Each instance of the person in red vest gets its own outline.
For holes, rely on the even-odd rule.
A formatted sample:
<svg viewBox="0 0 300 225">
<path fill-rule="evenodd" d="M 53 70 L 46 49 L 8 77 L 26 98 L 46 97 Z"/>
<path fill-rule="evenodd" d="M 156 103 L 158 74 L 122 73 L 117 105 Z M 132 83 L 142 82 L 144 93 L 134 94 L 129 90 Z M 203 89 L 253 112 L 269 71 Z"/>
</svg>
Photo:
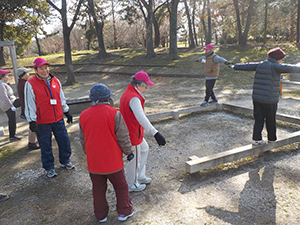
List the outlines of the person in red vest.
<svg viewBox="0 0 300 225">
<path fill-rule="evenodd" d="M 143 93 L 147 90 L 148 86 L 153 86 L 154 84 L 150 79 L 147 73 L 143 71 L 138 71 L 132 78 L 132 80 L 123 94 L 120 100 L 120 111 L 122 114 L 128 127 L 131 143 L 133 147 L 134 159 L 127 163 L 125 167 L 126 178 L 129 186 L 129 192 L 142 191 L 146 188 L 146 184 L 148 184 L 153 180 L 146 176 L 146 163 L 148 155 L 149 147 L 147 143 L 144 138 L 144 129 L 152 134 L 156 140 L 160 147 L 166 144 L 165 138 L 155 129 L 147 118 L 144 112 L 144 107 L 145 99 Z"/>
<path fill-rule="evenodd" d="M 123 159 L 123 154 L 128 155 L 127 159 L 131 160 L 133 155 L 127 127 L 121 113 L 115 108 L 110 105 L 109 101 L 111 94 L 111 92 L 106 85 L 100 83 L 93 86 L 90 90 L 90 94 L 89 96 L 92 102 L 92 106 L 81 112 L 79 119 L 80 131 L 80 138 L 81 144 L 86 155 L 89 174 L 93 185 L 93 192 L 94 212 L 99 222 L 106 222 L 109 209 L 109 206 L 106 199 L 107 179 L 112 183 L 117 197 L 117 211 L 119 215 L 118 218 L 119 221 L 125 221 L 134 214 L 128 191 L 128 185 L 125 177 Z"/>
<path fill-rule="evenodd" d="M 36 58 L 34 61 L 35 76 L 31 78 L 26 82 L 24 90 L 25 108 L 25 115 L 30 127 L 31 131 L 36 133 L 39 144 L 41 148 L 41 156 L 43 167 L 46 171 L 46 176 L 50 178 L 57 176 L 57 174 L 54 168 L 54 159 L 52 151 L 52 142 L 51 138 L 53 133 L 58 144 L 59 150 L 59 161 L 62 167 L 70 170 L 74 168 L 74 165 L 70 162 L 71 150 L 70 140 L 67 132 L 63 118 L 64 114 L 67 118 L 67 123 L 72 123 L 73 119 L 71 114 L 69 112 L 69 108 L 64 95 L 60 81 L 50 73 L 48 65 L 49 65 L 44 58 Z"/>
</svg>

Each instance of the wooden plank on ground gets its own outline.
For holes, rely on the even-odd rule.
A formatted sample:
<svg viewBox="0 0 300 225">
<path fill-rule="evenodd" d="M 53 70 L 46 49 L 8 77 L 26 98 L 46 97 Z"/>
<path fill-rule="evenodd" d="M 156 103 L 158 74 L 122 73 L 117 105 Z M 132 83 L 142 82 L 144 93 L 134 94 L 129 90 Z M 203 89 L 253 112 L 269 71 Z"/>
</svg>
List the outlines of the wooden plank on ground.
<svg viewBox="0 0 300 225">
<path fill-rule="evenodd" d="M 217 166 L 226 163 L 250 156 L 258 154 L 290 144 L 297 142 L 300 142 L 300 131 L 298 131 L 287 135 L 279 139 L 275 142 L 269 144 L 257 146 L 248 145 L 233 149 L 224 152 L 199 158 L 194 156 L 188 158 L 192 159 L 186 162 L 186 171 L 190 173 L 194 173 L 199 171 Z"/>
<path fill-rule="evenodd" d="M 236 113 L 244 114 L 253 115 L 253 109 L 239 106 L 229 104 L 225 103 L 222 104 L 222 109 L 226 111 L 227 110 Z M 284 114 L 277 114 L 276 117 L 276 119 L 284 122 L 292 123 L 300 125 L 300 120 L 298 117 L 286 115 Z"/>
</svg>

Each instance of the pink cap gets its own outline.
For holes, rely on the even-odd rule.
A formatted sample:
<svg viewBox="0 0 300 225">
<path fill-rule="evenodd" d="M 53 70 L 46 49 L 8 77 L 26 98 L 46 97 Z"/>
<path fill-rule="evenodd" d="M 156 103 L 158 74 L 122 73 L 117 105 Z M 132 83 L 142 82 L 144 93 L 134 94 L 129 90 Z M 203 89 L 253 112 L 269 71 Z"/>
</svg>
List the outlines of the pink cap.
<svg viewBox="0 0 300 225">
<path fill-rule="evenodd" d="M 5 74 L 7 74 L 11 72 L 7 70 L 6 70 L 0 69 L 0 75 Z"/>
<path fill-rule="evenodd" d="M 151 86 L 155 85 L 154 84 L 150 79 L 147 73 L 143 71 L 138 71 L 140 72 L 137 72 L 134 76 L 135 79 L 141 81 L 143 81 L 147 84 Z"/>
<path fill-rule="evenodd" d="M 213 45 L 209 44 L 203 49 L 207 49 L 205 50 L 209 49 L 213 49 L 214 48 Z"/>
<path fill-rule="evenodd" d="M 48 64 L 44 58 L 36 58 L 33 63 L 33 64 L 35 68 L 40 67 L 41 67 L 46 64 L 46 65 L 50 65 L 49 62 Z"/>
</svg>

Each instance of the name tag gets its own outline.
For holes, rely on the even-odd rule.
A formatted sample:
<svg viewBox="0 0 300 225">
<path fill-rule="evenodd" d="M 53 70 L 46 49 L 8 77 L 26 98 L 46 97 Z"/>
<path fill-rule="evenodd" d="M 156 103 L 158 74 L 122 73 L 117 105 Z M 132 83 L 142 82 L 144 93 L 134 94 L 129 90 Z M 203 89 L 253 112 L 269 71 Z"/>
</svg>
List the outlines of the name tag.
<svg viewBox="0 0 300 225">
<path fill-rule="evenodd" d="M 57 104 L 57 100 L 55 99 L 50 99 L 50 104 L 52 105 L 56 105 Z"/>
</svg>

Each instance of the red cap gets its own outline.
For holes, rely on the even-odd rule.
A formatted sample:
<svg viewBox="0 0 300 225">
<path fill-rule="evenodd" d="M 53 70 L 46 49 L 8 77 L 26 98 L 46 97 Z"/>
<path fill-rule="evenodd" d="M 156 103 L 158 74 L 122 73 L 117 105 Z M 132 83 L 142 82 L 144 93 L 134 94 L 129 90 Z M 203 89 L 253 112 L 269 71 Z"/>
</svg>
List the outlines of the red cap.
<svg viewBox="0 0 300 225">
<path fill-rule="evenodd" d="M 141 81 L 143 81 L 147 84 L 151 86 L 155 85 L 154 84 L 150 79 L 147 73 L 143 71 L 138 71 L 140 72 L 137 72 L 134 76 L 135 79 Z"/>
<path fill-rule="evenodd" d="M 205 46 L 207 47 L 203 48 L 207 50 L 208 49 L 213 49 L 214 48 L 213 45 L 209 44 Z"/>
<path fill-rule="evenodd" d="M 267 54 L 268 56 L 277 60 L 279 60 L 283 59 L 286 55 L 286 54 L 281 48 L 277 47 L 278 48 L 271 49 Z"/>
<path fill-rule="evenodd" d="M 47 61 L 43 58 L 36 58 L 33 63 L 34 67 L 34 68 L 41 67 L 46 64 L 46 65 L 50 65 L 50 64 L 46 62 Z"/>
<path fill-rule="evenodd" d="M 5 74 L 7 74 L 11 72 L 7 70 L 6 70 L 0 69 L 0 75 Z"/>
</svg>

